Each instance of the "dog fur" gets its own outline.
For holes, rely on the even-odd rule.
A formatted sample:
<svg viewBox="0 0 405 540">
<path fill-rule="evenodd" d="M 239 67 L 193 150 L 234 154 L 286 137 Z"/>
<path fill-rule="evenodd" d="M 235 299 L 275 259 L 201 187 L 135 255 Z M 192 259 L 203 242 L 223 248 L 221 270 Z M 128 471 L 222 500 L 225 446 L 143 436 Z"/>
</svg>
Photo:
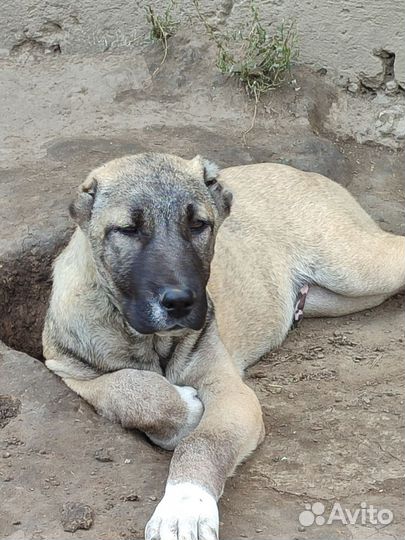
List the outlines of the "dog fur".
<svg viewBox="0 0 405 540">
<path fill-rule="evenodd" d="M 127 427 L 140 429 L 161 447 L 174 450 L 165 494 L 145 529 L 146 540 L 200 539 L 211 540 L 218 537 L 218 501 L 227 478 L 261 441 L 264 434 L 261 410 L 254 392 L 241 380 L 244 369 L 283 341 L 292 323 L 297 295 L 303 285 L 310 284 L 305 310 L 305 316 L 339 316 L 375 306 L 405 286 L 405 238 L 382 231 L 343 187 L 318 174 L 303 172 L 281 164 L 262 164 L 234 167 L 218 172 L 215 166 L 198 156 L 190 161 L 164 154 L 141 154 L 117 159 L 93 171 L 81 187 L 70 211 L 78 226 L 70 242 L 55 262 L 53 289 L 43 335 L 44 351 L 47 367 L 63 378 L 67 385 L 94 406 L 103 415 Z M 167 282 L 179 288 L 185 282 L 195 289 L 195 305 L 181 320 L 183 326 L 171 328 L 168 314 L 159 303 L 157 291 Z"/>
</svg>

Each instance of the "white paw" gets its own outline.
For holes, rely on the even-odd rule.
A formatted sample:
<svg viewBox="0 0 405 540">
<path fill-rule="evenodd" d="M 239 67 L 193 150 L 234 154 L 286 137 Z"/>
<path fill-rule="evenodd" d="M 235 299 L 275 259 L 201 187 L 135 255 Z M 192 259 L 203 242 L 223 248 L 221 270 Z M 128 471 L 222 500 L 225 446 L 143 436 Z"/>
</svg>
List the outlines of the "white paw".
<svg viewBox="0 0 405 540">
<path fill-rule="evenodd" d="M 187 413 L 187 417 L 185 421 L 174 436 L 169 439 L 160 439 L 147 433 L 148 437 L 157 445 L 167 450 L 174 450 L 179 443 L 196 428 L 200 421 L 204 411 L 204 408 L 202 403 L 198 397 L 197 392 L 194 388 L 185 386 L 178 386 L 174 385 L 174 387 L 179 394 L 186 407 Z"/>
<path fill-rule="evenodd" d="M 202 403 L 198 397 L 198 393 L 193 387 L 183 386 L 178 386 L 174 385 L 175 388 L 180 395 L 182 399 L 185 403 L 187 407 L 188 411 L 187 428 L 189 432 L 193 431 L 200 421 L 204 411 L 204 408 Z"/>
<path fill-rule="evenodd" d="M 145 540 L 218 540 L 219 519 L 217 504 L 215 498 L 197 484 L 187 483 L 168 484 L 163 498 L 157 507 L 145 530 Z"/>
<path fill-rule="evenodd" d="M 45 361 L 45 364 L 48 369 L 63 379 L 69 377 L 70 375 L 68 370 L 66 370 L 66 367 L 63 362 L 57 360 L 51 359 Z"/>
</svg>

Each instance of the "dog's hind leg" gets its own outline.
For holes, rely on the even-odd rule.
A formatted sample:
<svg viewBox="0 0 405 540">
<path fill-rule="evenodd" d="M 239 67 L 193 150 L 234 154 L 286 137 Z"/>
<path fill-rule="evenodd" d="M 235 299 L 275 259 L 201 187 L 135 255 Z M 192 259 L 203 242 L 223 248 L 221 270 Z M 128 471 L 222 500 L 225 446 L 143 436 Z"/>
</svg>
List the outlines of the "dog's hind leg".
<svg viewBox="0 0 405 540">
<path fill-rule="evenodd" d="M 366 307 L 380 303 L 386 298 L 405 288 L 405 238 L 381 231 L 376 227 L 372 230 L 341 229 L 334 234 L 329 234 L 328 241 L 321 244 L 313 274 L 313 282 L 325 289 L 347 297 L 376 297 L 365 302 Z"/>
<path fill-rule="evenodd" d="M 387 299 L 390 295 L 373 295 L 357 297 L 344 296 L 323 288 L 316 286 L 311 286 L 306 299 L 304 313 L 306 317 L 336 317 L 350 314 L 377 306 Z"/>
<path fill-rule="evenodd" d="M 126 428 L 142 430 L 155 444 L 172 451 L 182 439 L 191 433 L 198 424 L 203 413 L 203 406 L 197 396 L 197 392 L 191 387 L 173 385 L 161 375 L 155 372 L 132 369 L 124 369 L 101 375 L 91 379 L 77 379 L 67 376 L 62 376 L 66 385 L 92 405 L 98 413 L 113 421 L 120 423 Z M 65 374 L 61 366 L 63 362 L 51 359 L 46 362 L 47 367 L 60 375 Z"/>
</svg>

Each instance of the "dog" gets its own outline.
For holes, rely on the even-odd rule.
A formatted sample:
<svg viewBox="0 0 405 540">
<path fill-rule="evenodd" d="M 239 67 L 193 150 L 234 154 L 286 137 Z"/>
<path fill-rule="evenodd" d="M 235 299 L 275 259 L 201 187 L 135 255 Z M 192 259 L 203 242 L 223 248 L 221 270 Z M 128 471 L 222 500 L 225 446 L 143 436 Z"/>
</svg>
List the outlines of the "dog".
<svg viewBox="0 0 405 540">
<path fill-rule="evenodd" d="M 119 158 L 94 170 L 83 184 L 69 210 L 77 226 L 69 244 L 55 261 L 52 293 L 43 333 L 45 364 L 101 414 L 127 427 L 142 430 L 154 443 L 173 452 L 165 493 L 145 529 L 146 540 L 212 540 L 218 538 L 219 519 L 217 505 L 227 477 L 262 441 L 264 432 L 261 409 L 253 391 L 242 381 L 243 370 L 282 343 L 297 313 L 312 317 L 345 315 L 376 306 L 405 287 L 405 238 L 382 231 L 343 187 L 319 174 L 303 172 L 284 165 L 267 163 L 233 167 L 221 170 L 200 155 L 191 160 L 165 154 L 147 153 Z"/>
</svg>

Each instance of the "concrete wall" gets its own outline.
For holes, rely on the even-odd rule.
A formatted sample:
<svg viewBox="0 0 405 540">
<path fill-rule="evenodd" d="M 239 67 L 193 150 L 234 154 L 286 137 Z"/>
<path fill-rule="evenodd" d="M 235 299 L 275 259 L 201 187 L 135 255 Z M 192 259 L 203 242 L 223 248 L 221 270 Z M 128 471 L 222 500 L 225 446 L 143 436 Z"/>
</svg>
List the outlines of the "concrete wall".
<svg viewBox="0 0 405 540">
<path fill-rule="evenodd" d="M 333 78 L 343 84 L 360 79 L 370 86 L 378 86 L 390 78 L 390 70 L 384 75 L 385 51 L 395 54 L 394 70 L 397 81 L 405 87 L 405 1 L 399 0 L 257 0 L 263 19 L 270 23 L 292 18 L 297 21 L 299 32 L 300 61 L 318 68 L 326 68 Z M 137 47 L 143 45 L 148 32 L 145 16 L 145 6 L 149 3 L 161 10 L 167 5 L 167 0 L 157 0 L 149 2 L 121 0 L 77 0 L 73 2 L 62 0 L 20 0 L 17 6 L 15 1 L 7 0 L 2 5 L 0 33 L 0 52 L 3 56 L 18 55 L 35 50 L 39 52 L 86 53 L 98 52 L 124 47 Z M 233 28 L 247 17 L 248 2 L 227 0 L 200 0 L 201 8 L 213 22 Z M 187 19 L 196 13 L 191 0 L 178 1 L 176 11 L 185 24 L 190 24 Z M 375 51 L 383 51 L 382 57 L 374 55 Z"/>
</svg>

